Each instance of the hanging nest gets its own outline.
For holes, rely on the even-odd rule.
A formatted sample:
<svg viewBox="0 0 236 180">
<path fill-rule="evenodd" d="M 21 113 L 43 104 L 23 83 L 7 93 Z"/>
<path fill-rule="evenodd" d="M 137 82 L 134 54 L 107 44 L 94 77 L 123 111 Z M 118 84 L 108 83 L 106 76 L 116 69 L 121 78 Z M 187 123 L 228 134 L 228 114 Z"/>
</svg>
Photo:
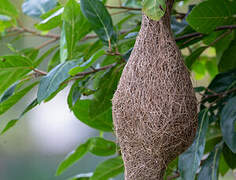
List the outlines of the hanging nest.
<svg viewBox="0 0 236 180">
<path fill-rule="evenodd" d="M 113 114 L 115 130 L 121 150 L 125 168 L 125 180 L 162 180 L 168 164 L 189 147 L 193 141 L 197 128 L 197 103 L 194 91 L 192 85 L 189 72 L 184 64 L 183 58 L 172 35 L 170 24 L 170 16 L 173 0 L 167 0 L 167 8 L 166 13 L 160 21 L 154 21 L 143 14 L 141 29 L 138 36 L 133 50 L 129 60 L 125 67 L 117 89 L 112 100 L 113 106 Z"/>
</svg>

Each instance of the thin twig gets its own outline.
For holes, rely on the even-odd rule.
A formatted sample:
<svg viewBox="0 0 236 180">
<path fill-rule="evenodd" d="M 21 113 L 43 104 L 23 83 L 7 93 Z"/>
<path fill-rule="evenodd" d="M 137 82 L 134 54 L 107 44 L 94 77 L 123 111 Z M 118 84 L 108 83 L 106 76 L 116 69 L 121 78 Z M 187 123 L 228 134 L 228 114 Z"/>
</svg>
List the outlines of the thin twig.
<svg viewBox="0 0 236 180">
<path fill-rule="evenodd" d="M 28 33 L 38 36 L 42 37 L 47 38 L 59 39 L 60 37 L 59 35 L 53 34 L 41 34 L 40 32 L 33 30 L 30 29 L 23 26 L 21 27 L 15 27 L 11 29 L 13 30 L 9 30 L 11 31 L 9 32 L 14 31 L 22 33 Z"/>
<path fill-rule="evenodd" d="M 199 32 L 195 32 L 193 33 L 188 34 L 175 38 L 176 41 L 178 41 L 190 38 L 199 36 L 200 35 L 207 35 Z M 226 26 L 221 26 L 217 27 L 214 31 L 218 31 L 230 29 L 231 30 L 236 29 L 236 25 L 228 25 Z"/>
<path fill-rule="evenodd" d="M 80 77 L 87 76 L 85 75 L 93 74 L 97 72 L 105 70 L 110 69 L 116 65 L 118 63 L 114 63 L 106 66 L 103 66 L 103 67 L 95 69 L 94 67 L 91 71 L 83 72 L 81 72 L 77 74 L 74 76 L 75 78 Z M 47 72 L 37 69 L 32 69 L 36 74 L 42 76 L 46 76 L 47 74 Z"/>
<path fill-rule="evenodd" d="M 78 73 L 77 75 L 73 76 L 73 78 L 63 82 L 63 84 L 66 84 L 72 81 L 76 80 L 81 79 L 87 75 L 96 73 L 97 72 L 105 70 L 110 69 L 116 65 L 116 63 L 112 64 L 96 69 L 95 68 L 91 71 Z"/>
<path fill-rule="evenodd" d="M 211 43 L 210 43 L 208 47 L 215 45 L 219 40 L 223 39 L 223 38 L 231 33 L 232 33 L 232 29 L 229 29 L 229 30 L 225 32 L 218 37 Z"/>
<path fill-rule="evenodd" d="M 220 99 L 224 98 L 227 94 L 229 94 L 233 92 L 236 92 L 236 88 L 235 88 L 228 90 L 221 93 L 215 93 L 207 95 L 204 96 L 201 101 L 202 102 L 210 98 L 215 97 L 219 97 Z"/>
<path fill-rule="evenodd" d="M 196 32 L 188 34 L 175 38 L 176 43 L 178 41 L 180 41 L 186 39 L 191 38 L 191 40 L 196 39 L 194 38 L 199 38 L 204 36 L 207 35 L 202 33 Z M 216 28 L 215 31 L 225 30 L 229 29 L 230 30 L 236 29 L 236 25 L 228 25 L 226 26 L 221 26 Z M 97 38 L 97 35 L 90 35 L 86 36 L 82 39 L 83 41 L 86 40 L 94 38 Z M 130 31 L 122 31 L 121 34 L 125 34 L 126 33 Z"/>
<path fill-rule="evenodd" d="M 41 34 L 40 32 L 33 30 L 32 30 L 21 25 L 21 27 L 15 27 L 11 29 L 8 30 L 8 32 L 14 32 L 25 33 L 29 33 L 38 36 L 46 38 L 60 39 L 60 35 L 52 34 Z M 195 32 L 193 33 L 188 34 L 175 38 L 176 42 L 179 41 L 190 38 L 198 37 L 207 35 L 199 32 Z M 224 25 L 226 26 L 221 26 L 217 27 L 214 31 L 218 31 L 230 29 L 231 30 L 236 29 L 236 25 Z M 132 10 L 137 10 L 141 8 L 132 8 L 121 6 L 108 6 L 108 8 L 112 8 Z M 85 36 L 82 40 L 86 40 L 94 38 L 97 38 L 97 35 L 87 35 L 89 36 Z M 121 34 L 128 32 L 126 30 L 125 32 L 121 32 Z"/>
<path fill-rule="evenodd" d="M 215 31 L 218 31 L 228 29 L 232 29 L 230 30 L 236 29 L 236 24 L 234 25 L 229 25 L 221 26 L 216 28 Z"/>
<path fill-rule="evenodd" d="M 106 5 L 107 8 L 112 9 L 122 9 L 131 10 L 140 11 L 143 9 L 139 8 L 137 8 L 122 6 L 114 6 Z"/>
<path fill-rule="evenodd" d="M 112 16 L 117 15 L 128 12 L 130 10 L 122 10 L 124 11 L 120 11 L 112 13 L 111 14 Z"/>
<path fill-rule="evenodd" d="M 203 37 L 203 34 L 199 34 L 198 36 L 192 37 L 184 42 L 183 45 L 185 45 L 193 40 L 195 40 L 195 39 Z"/>
<path fill-rule="evenodd" d="M 114 63 L 106 66 L 104 66 L 100 68 L 95 69 L 91 71 L 85 72 L 81 72 L 75 75 L 77 77 L 85 76 L 91 74 L 93 74 L 97 72 L 105 70 L 110 69 L 116 65 L 118 63 Z"/>
<path fill-rule="evenodd" d="M 36 49 L 40 49 L 45 47 L 50 44 L 58 40 L 59 39 L 51 39 L 43 43 L 37 47 L 36 48 Z"/>
<path fill-rule="evenodd" d="M 31 70 L 35 71 L 34 72 L 41 76 L 43 76 L 47 75 L 47 72 L 45 72 L 41 70 L 35 68 Z"/>
<path fill-rule="evenodd" d="M 85 41 L 91 39 L 97 38 L 99 37 L 95 34 L 91 34 L 93 35 L 88 35 L 84 37 L 81 41 Z"/>
</svg>

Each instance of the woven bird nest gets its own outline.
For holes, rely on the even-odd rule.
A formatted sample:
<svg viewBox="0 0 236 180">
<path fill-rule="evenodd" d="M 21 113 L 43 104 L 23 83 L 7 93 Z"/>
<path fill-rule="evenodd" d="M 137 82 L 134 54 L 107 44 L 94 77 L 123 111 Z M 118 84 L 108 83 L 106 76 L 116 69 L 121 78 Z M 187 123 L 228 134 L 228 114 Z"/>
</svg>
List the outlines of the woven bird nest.
<svg viewBox="0 0 236 180">
<path fill-rule="evenodd" d="M 190 146 L 195 136 L 197 125 L 197 104 L 189 73 L 184 63 L 181 53 L 177 46 L 172 34 L 170 26 L 170 14 L 173 0 L 167 0 L 167 11 L 163 18 L 159 21 L 153 21 L 143 14 L 141 29 L 138 36 L 133 50 L 129 60 L 125 67 L 117 89 L 112 100 L 113 106 L 113 115 L 116 134 L 120 145 L 125 167 L 125 180 L 162 180 L 167 166 L 167 165 Z"/>
</svg>

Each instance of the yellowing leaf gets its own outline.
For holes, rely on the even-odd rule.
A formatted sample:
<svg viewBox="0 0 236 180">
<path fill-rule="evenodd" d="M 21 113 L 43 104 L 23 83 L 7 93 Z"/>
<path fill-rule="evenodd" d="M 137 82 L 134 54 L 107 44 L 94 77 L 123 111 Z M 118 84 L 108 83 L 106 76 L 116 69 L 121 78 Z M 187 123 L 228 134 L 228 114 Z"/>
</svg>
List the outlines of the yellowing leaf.
<svg viewBox="0 0 236 180">
<path fill-rule="evenodd" d="M 165 0 L 144 0 L 143 3 L 143 11 L 145 14 L 146 15 L 150 18 L 154 20 L 158 20 L 157 21 L 161 19 L 161 17 L 165 14 L 166 8 Z"/>
</svg>

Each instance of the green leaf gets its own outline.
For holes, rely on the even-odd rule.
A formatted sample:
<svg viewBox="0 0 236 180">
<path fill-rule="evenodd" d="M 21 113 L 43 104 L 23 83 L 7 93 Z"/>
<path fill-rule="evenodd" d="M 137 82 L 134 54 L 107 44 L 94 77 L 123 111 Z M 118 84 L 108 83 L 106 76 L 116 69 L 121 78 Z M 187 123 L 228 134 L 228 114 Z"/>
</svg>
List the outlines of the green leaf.
<svg viewBox="0 0 236 180">
<path fill-rule="evenodd" d="M 65 6 L 64 11 L 62 17 L 63 22 L 64 20 L 64 26 L 66 39 L 68 55 L 68 59 L 72 59 L 73 57 L 73 53 L 75 46 L 77 42 L 78 41 L 91 31 L 90 25 L 86 18 L 84 16 L 80 9 L 80 4 L 75 0 L 69 0 Z"/>
<path fill-rule="evenodd" d="M 1 56 L 0 59 L 1 60 L 0 63 L 0 70 L 3 71 L 9 70 L 22 69 L 20 70 L 28 69 L 33 66 L 32 61 L 29 60 L 31 59 L 24 58 L 26 57 L 15 55 L 17 56 L 13 55 L 8 55 L 10 56 Z"/>
<path fill-rule="evenodd" d="M 29 60 L 30 59 L 34 62 L 36 59 L 39 53 L 39 49 L 31 48 L 27 48 L 22 50 L 18 53 L 22 56 L 26 56 Z"/>
<path fill-rule="evenodd" d="M 68 94 L 67 101 L 68 105 L 71 110 L 72 110 L 77 101 L 79 100 L 82 94 L 81 93 L 81 88 L 79 82 L 79 80 L 75 81 L 75 82 L 70 89 L 69 96 Z"/>
<path fill-rule="evenodd" d="M 16 82 L 12 85 L 4 92 L 0 98 L 0 103 L 1 103 L 6 100 L 13 95 L 14 95 L 14 93 L 18 92 L 19 89 L 21 89 L 21 87 L 25 85 L 25 83 L 29 81 L 31 79 L 27 79 L 19 81 Z"/>
<path fill-rule="evenodd" d="M 93 175 L 90 179 L 91 180 L 106 180 L 112 177 L 114 177 L 123 172 L 124 171 L 124 167 L 122 158 L 120 156 L 110 159 L 107 160 L 98 165 Z"/>
<path fill-rule="evenodd" d="M 123 56 L 123 57 L 127 62 L 132 52 L 133 48 L 130 48 Z"/>
<path fill-rule="evenodd" d="M 63 63 L 65 62 L 68 56 L 67 45 L 66 37 L 65 22 L 63 22 L 62 29 L 61 28 L 61 33 L 60 38 L 61 36 L 60 41 L 60 62 Z"/>
<path fill-rule="evenodd" d="M 87 48 L 83 50 L 84 52 L 84 56 L 83 54 L 84 59 L 88 59 L 94 54 L 98 51 L 103 48 L 103 45 L 101 41 L 99 40 L 95 41 L 94 43 L 92 43 L 87 47 L 85 47 Z"/>
<path fill-rule="evenodd" d="M 236 37 L 230 44 L 228 48 L 228 49 L 225 50 L 222 56 L 218 65 L 219 69 L 221 72 L 225 72 L 230 70 L 236 68 L 236 52 L 235 54 L 236 50 Z"/>
<path fill-rule="evenodd" d="M 89 139 L 88 140 L 86 143 L 82 144 L 76 148 L 76 150 L 69 154 L 61 163 L 58 168 L 56 175 L 59 175 L 70 166 L 80 159 L 81 158 L 88 152 L 90 152 L 96 155 L 101 156 L 107 156 L 115 154 L 116 150 L 116 145 L 114 142 L 106 140 L 102 138 L 98 137 L 94 137 Z"/>
<path fill-rule="evenodd" d="M 17 10 L 12 3 L 8 0 L 1 0 L 0 13 L 1 14 L 3 14 L 8 15 L 12 17 L 16 17 L 18 16 L 18 12 Z"/>
<path fill-rule="evenodd" d="M 217 42 L 215 44 L 216 54 L 217 62 L 219 62 L 222 56 L 226 49 L 228 49 L 229 46 L 231 42 L 234 38 L 234 33 L 230 33 L 230 34 L 221 39 Z"/>
<path fill-rule="evenodd" d="M 10 97 L 6 100 L 1 103 L 0 104 L 0 115 L 2 115 L 4 113 L 14 105 L 24 96 L 36 85 L 39 83 L 37 82 L 36 82 L 32 84 L 17 92 Z"/>
<path fill-rule="evenodd" d="M 194 90 L 196 92 L 201 92 L 205 90 L 206 88 L 203 86 L 198 86 L 200 87 L 195 87 Z"/>
<path fill-rule="evenodd" d="M 117 89 L 117 85 L 118 83 L 122 72 L 120 67 L 115 67 L 104 73 L 104 74 L 100 79 L 98 83 L 98 89 L 94 95 L 89 109 L 90 111 L 90 115 L 91 117 L 95 117 L 104 112 L 108 109 L 111 108 L 111 100 L 116 89 Z"/>
<path fill-rule="evenodd" d="M 33 100 L 25 109 L 20 115 L 18 119 L 22 118 L 25 114 L 31 110 L 38 105 L 38 103 L 37 98 Z"/>
<path fill-rule="evenodd" d="M 218 74 L 212 81 L 208 87 L 208 88 L 217 93 L 223 92 L 224 91 L 228 89 L 232 84 L 233 83 L 235 83 L 236 81 L 235 82 L 236 76 L 236 68 L 235 70 L 231 70 L 233 71 Z"/>
<path fill-rule="evenodd" d="M 96 116 L 93 116 L 91 117 L 89 108 L 91 103 L 91 100 L 79 100 L 75 105 L 73 109 L 72 108 L 73 112 L 78 119 L 79 120 L 89 126 L 96 129 L 103 131 L 109 132 L 113 131 L 113 127 L 112 116 L 111 108 L 108 109 L 102 113 Z"/>
<path fill-rule="evenodd" d="M 208 125 L 209 120 L 208 111 L 207 109 L 203 109 L 199 114 L 198 120 L 198 129 L 197 134 L 193 143 L 188 149 L 187 151 L 186 151 L 182 154 L 179 157 L 178 167 L 182 178 L 187 180 L 188 179 L 194 179 L 196 173 L 198 169 L 202 158 L 204 154 L 205 142 L 205 136 L 207 131 Z"/>
<path fill-rule="evenodd" d="M 168 166 L 165 172 L 164 179 L 166 179 L 171 176 L 173 175 L 173 170 L 178 168 L 178 158 L 176 158 L 176 159 L 172 161 L 172 162 L 168 164 Z"/>
<path fill-rule="evenodd" d="M 206 62 L 205 66 L 208 72 L 212 79 L 213 78 L 218 74 L 218 69 L 217 65 L 216 60 L 217 59 L 213 58 L 211 60 Z"/>
<path fill-rule="evenodd" d="M 99 51 L 93 55 L 90 59 L 81 64 L 77 67 L 74 68 L 69 71 L 69 74 L 72 76 L 74 76 L 79 73 L 82 72 L 92 66 L 93 63 L 99 58 L 105 54 L 105 51 L 103 50 L 101 50 Z"/>
<path fill-rule="evenodd" d="M 46 59 L 51 53 L 53 53 L 54 50 L 58 48 L 58 45 L 56 45 L 54 46 L 46 51 L 47 52 L 43 53 L 43 55 L 34 62 L 34 67 L 36 67 L 40 65 L 42 61 Z"/>
<path fill-rule="evenodd" d="M 80 1 L 81 5 L 81 8 L 83 13 L 88 20 L 91 25 L 92 28 L 103 42 L 110 45 L 112 42 L 112 44 L 116 42 L 116 33 L 115 33 L 111 17 L 107 10 L 101 1 L 97 0 L 82 0 Z"/>
<path fill-rule="evenodd" d="M 4 33 L 4 32 L 6 29 L 11 27 L 15 25 L 15 21 L 10 17 L 5 15 L 0 15 L 0 33 Z"/>
<path fill-rule="evenodd" d="M 56 6 L 57 2 L 57 0 L 42 0 L 44 1 L 40 0 L 41 1 L 37 0 L 25 0 L 23 4 L 22 5 L 22 9 L 23 13 L 29 16 L 38 18 L 39 17 L 43 14 L 52 9 Z"/>
<path fill-rule="evenodd" d="M 222 149 L 222 143 L 221 143 L 216 146 L 214 151 L 210 153 L 209 157 L 207 158 L 202 166 L 202 167 L 199 173 L 198 180 L 218 180 L 218 173 L 219 161 Z"/>
<path fill-rule="evenodd" d="M 24 115 L 25 114 L 32 109 L 38 105 L 37 99 L 36 99 L 31 102 L 33 103 L 30 103 L 20 115 L 18 118 L 13 120 L 9 121 L 1 133 L 1 135 L 5 133 L 17 123 Z"/>
<path fill-rule="evenodd" d="M 204 1 L 199 4 L 195 6 L 188 16 L 187 21 L 190 25 L 192 27 L 197 31 L 199 32 L 208 34 L 209 33 L 216 29 L 216 27 L 222 26 L 225 25 L 230 25 L 233 21 L 234 20 L 233 16 L 234 12 L 230 9 L 233 4 L 227 0 L 216 0 L 218 1 L 212 0 L 207 0 L 209 1 Z"/>
<path fill-rule="evenodd" d="M 39 30 L 44 31 L 48 31 L 59 26 L 60 25 L 62 21 L 61 20 L 61 16 L 64 10 L 64 8 L 63 8 L 59 6 L 60 7 L 56 7 L 56 11 L 52 11 L 54 12 L 51 14 L 46 18 L 45 18 L 37 24 L 34 26 Z"/>
<path fill-rule="evenodd" d="M 68 83 L 63 83 L 65 84 L 62 83 L 56 91 L 55 91 L 48 97 L 44 100 L 45 103 L 50 101 L 51 100 L 60 92 L 67 87 Z"/>
<path fill-rule="evenodd" d="M 197 49 L 185 59 L 185 63 L 188 68 L 191 69 L 193 64 L 194 64 L 194 63 L 200 56 L 207 48 L 207 46 L 202 46 L 204 47 L 201 47 Z"/>
<path fill-rule="evenodd" d="M 100 137 L 93 137 L 95 138 L 90 138 L 88 141 L 89 145 L 88 146 L 89 153 L 90 152 L 95 155 L 100 156 L 108 156 L 112 155 L 116 153 L 116 144 L 114 142 L 106 140 Z"/>
<path fill-rule="evenodd" d="M 1 103 L 6 100 L 11 96 L 12 96 L 15 91 L 17 84 L 18 86 L 18 81 L 17 83 L 15 83 L 8 88 L 3 94 L 0 99 L 0 103 Z"/>
<path fill-rule="evenodd" d="M 201 79 L 205 76 L 206 70 L 204 61 L 200 60 L 199 61 L 195 61 L 192 66 L 192 68 L 191 66 L 193 73 L 194 71 L 195 78 L 196 80 L 200 80 Z"/>
<path fill-rule="evenodd" d="M 166 9 L 166 4 L 165 0 L 144 0 L 143 3 L 143 11 L 146 15 L 152 19 L 157 21 L 161 19 L 162 16 L 164 16 Z"/>
<path fill-rule="evenodd" d="M 223 153 L 224 159 L 229 167 L 232 169 L 235 169 L 236 167 L 236 153 L 234 153 L 228 148 L 226 144 L 224 144 L 223 149 Z"/>
<path fill-rule="evenodd" d="M 1 81 L 0 88 L 0 94 L 1 94 L 9 87 L 18 80 L 19 80 L 25 75 L 29 72 L 30 72 L 33 66 L 32 62 L 33 61 L 25 57 L 17 55 L 10 55 L 8 56 L 4 56 L 0 57 L 0 83 Z"/>
<path fill-rule="evenodd" d="M 228 172 L 230 168 L 229 167 L 225 161 L 225 160 L 222 154 L 221 154 L 220 158 L 219 167 L 219 172 L 221 176 L 223 176 Z"/>
<path fill-rule="evenodd" d="M 60 64 L 60 50 L 57 50 L 53 56 L 48 63 L 48 71 L 50 71 L 56 66 Z"/>
<path fill-rule="evenodd" d="M 18 119 L 14 119 L 14 120 L 9 121 L 2 131 L 1 134 L 2 135 L 11 128 L 18 122 Z"/>
<path fill-rule="evenodd" d="M 43 101 L 43 100 L 47 98 L 54 92 L 59 88 L 60 84 L 68 78 L 71 76 L 68 74 L 69 70 L 77 65 L 78 61 L 74 60 L 75 61 L 69 61 L 60 64 L 54 68 L 44 77 L 40 80 L 37 97 L 39 103 Z"/>
<path fill-rule="evenodd" d="M 88 152 L 88 145 L 87 143 L 83 143 L 85 144 L 81 144 L 78 148 L 77 146 L 76 150 L 67 155 L 67 156 L 60 164 L 57 170 L 56 174 L 57 176 L 61 174 L 63 172 L 70 166 L 72 165 L 82 157 Z"/>
<path fill-rule="evenodd" d="M 222 136 L 217 136 L 215 137 L 214 137 L 207 139 L 204 152 L 206 154 L 212 151 L 216 145 L 222 141 Z"/>
<path fill-rule="evenodd" d="M 236 121 L 236 110 L 235 106 L 236 102 L 236 97 L 234 97 L 230 99 L 224 107 L 221 113 L 221 119 L 220 123 L 223 136 L 223 138 L 228 147 L 230 148 L 233 153 L 236 153 L 236 133 L 234 125 Z"/>
<path fill-rule="evenodd" d="M 0 14 L 0 32 L 4 32 L 5 30 L 6 29 L 12 27 L 14 24 L 15 26 L 15 20 L 9 16 Z"/>
</svg>

